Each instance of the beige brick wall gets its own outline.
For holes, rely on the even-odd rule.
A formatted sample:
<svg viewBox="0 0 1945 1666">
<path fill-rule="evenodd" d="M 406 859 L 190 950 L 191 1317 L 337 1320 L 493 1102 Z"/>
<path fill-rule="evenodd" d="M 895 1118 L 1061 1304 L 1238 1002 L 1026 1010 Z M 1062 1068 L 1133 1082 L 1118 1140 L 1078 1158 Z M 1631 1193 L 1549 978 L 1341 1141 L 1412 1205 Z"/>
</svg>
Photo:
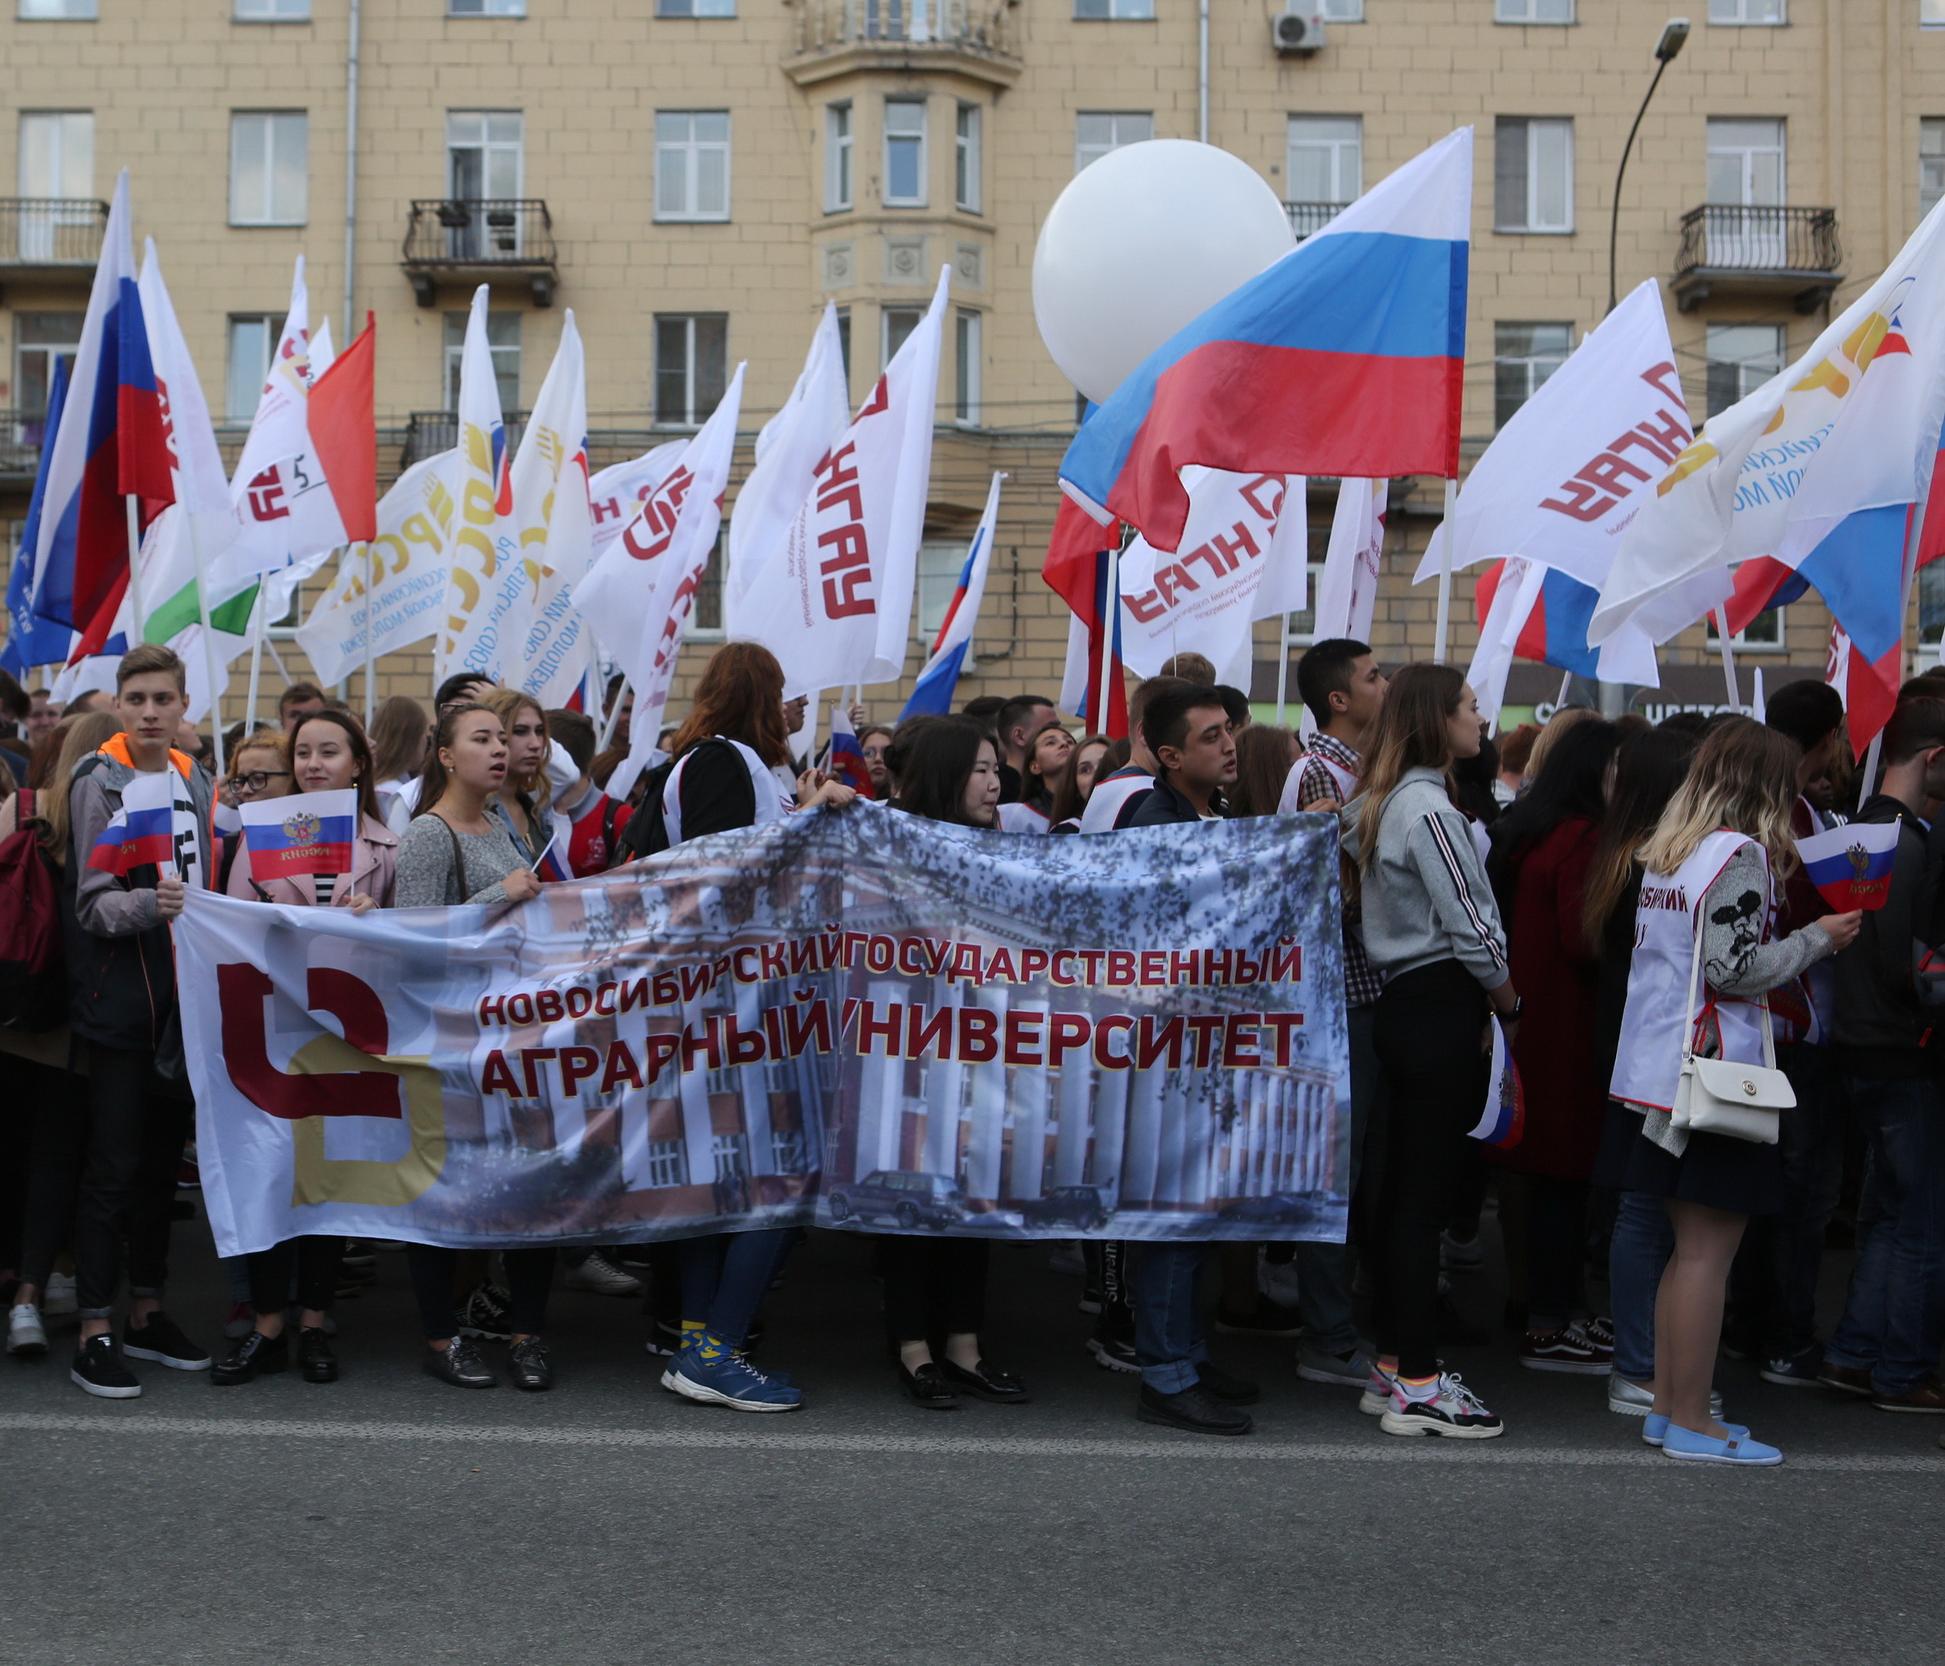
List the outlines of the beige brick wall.
<svg viewBox="0 0 1945 1666">
<path fill-rule="evenodd" d="M 524 115 L 523 195 L 546 200 L 560 248 L 556 306 L 536 308 L 519 285 L 496 286 L 495 305 L 522 315 L 521 402 L 532 401 L 570 305 L 589 344 L 589 402 L 597 465 L 623 455 L 603 434 L 648 427 L 655 313 L 727 312 L 731 360 L 749 360 L 744 426 L 751 432 L 787 393 L 824 296 L 850 308 L 854 396 L 877 367 L 881 306 L 924 303 L 940 263 L 955 264 L 955 302 L 982 313 L 984 429 L 940 433 L 929 531 L 943 538 L 969 532 L 993 467 L 1010 471 L 972 693 L 1058 685 L 1065 619 L 1037 579 L 1074 397 L 1041 348 L 1032 321 L 1029 266 L 1039 221 L 1073 172 L 1077 111 L 1149 111 L 1158 137 L 1196 135 L 1197 25 L 1193 0 L 1156 0 L 1153 22 L 1076 22 L 1071 0 L 973 1 L 1008 38 L 1008 54 L 800 56 L 797 43 L 826 0 L 742 0 L 736 20 L 660 20 L 650 0 L 530 0 L 524 19 L 447 18 L 443 0 L 364 0 L 354 306 L 379 316 L 378 408 L 385 427 L 443 403 L 443 313 L 466 305 L 460 285 L 420 309 L 399 263 L 410 200 L 444 194 L 446 111 L 515 108 Z M 1582 0 L 1573 27 L 1497 25 L 1492 0 L 1365 0 L 1366 22 L 1330 25 L 1330 46 L 1314 57 L 1278 58 L 1268 44 L 1276 0 L 1214 0 L 1210 16 L 1210 135 L 1284 191 L 1286 121 L 1303 113 L 1361 116 L 1367 186 L 1462 121 L 1479 128 L 1465 403 L 1468 434 L 1492 431 L 1495 321 L 1558 321 L 1589 329 L 1605 310 L 1613 169 L 1648 77 L 1666 0 Z M 96 194 L 125 162 L 133 172 L 138 235 L 155 234 L 206 390 L 221 403 L 230 314 L 282 311 L 294 255 L 307 256 L 313 317 L 344 326 L 346 0 L 313 0 L 309 23 L 237 24 L 229 0 L 101 0 L 97 23 L 31 23 L 0 15 L 0 85 L 9 111 L 93 110 Z M 1839 306 L 1882 266 L 1916 220 L 1918 122 L 1945 111 L 1945 32 L 1920 30 L 1915 0 L 1790 0 L 1787 28 L 1712 27 L 1707 0 L 1693 0 L 1694 35 L 1664 78 L 1631 160 L 1617 237 L 1619 288 L 1673 273 L 1681 215 L 1704 199 L 1707 118 L 1740 115 L 1787 118 L 1789 203 L 1837 207 L 1846 257 Z M 1574 118 L 1574 231 L 1555 237 L 1493 232 L 1493 119 L 1517 115 Z M 309 113 L 308 223 L 299 228 L 232 228 L 226 213 L 231 111 L 299 108 Z M 731 219 L 720 225 L 654 220 L 654 122 L 657 109 L 728 109 L 733 132 Z M 1397 491 L 1376 635 L 1387 660 L 1429 652 L 1434 598 L 1408 581 L 1438 505 L 1435 482 Z M 1709 323 L 1781 323 L 1793 353 L 1822 325 L 1775 295 L 1718 293 L 1698 312 L 1669 316 L 1693 410 L 1701 411 Z M 924 96 L 929 116 L 926 207 L 880 207 L 885 96 Z M 0 265 L 0 409 L 12 404 L 18 315 L 83 308 L 87 278 L 22 282 Z M 848 97 L 854 110 L 854 210 L 824 209 L 824 107 Z M 981 108 L 983 193 L 979 213 L 954 208 L 952 123 L 960 100 Z M 1829 620 L 1811 603 L 1788 611 L 1788 663 L 1821 664 Z M 380 689 L 427 692 L 429 653 L 387 660 Z M 0 181 L 16 176 L 17 118 L 0 120 Z M 26 492 L 0 479 L 0 523 L 20 519 Z M 1459 652 L 1474 633 L 1467 584 L 1455 613 Z M 1674 646 L 1673 659 L 1701 657 L 1699 629 Z M 1275 628 L 1262 626 L 1257 657 L 1275 659 Z M 1318 550 L 1331 503 L 1313 502 Z M 706 643 L 687 653 L 682 692 Z"/>
</svg>

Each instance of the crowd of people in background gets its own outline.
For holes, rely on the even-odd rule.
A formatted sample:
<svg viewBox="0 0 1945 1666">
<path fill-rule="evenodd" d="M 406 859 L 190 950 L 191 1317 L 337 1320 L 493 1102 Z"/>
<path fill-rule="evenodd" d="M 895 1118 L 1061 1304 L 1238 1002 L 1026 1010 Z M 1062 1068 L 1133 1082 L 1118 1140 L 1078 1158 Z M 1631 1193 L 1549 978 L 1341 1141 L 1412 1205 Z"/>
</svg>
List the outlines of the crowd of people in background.
<svg viewBox="0 0 1945 1666">
<path fill-rule="evenodd" d="M 1718 1354 L 1755 1361 L 1763 1383 L 1864 1399 L 1888 1413 L 1945 1414 L 1945 1049 L 1934 1046 L 1945 901 L 1945 673 L 1907 683 L 1884 735 L 1875 789 L 1849 819 L 1899 825 L 1887 902 L 1871 914 L 1833 913 L 1806 879 L 1793 841 L 1836 825 L 1857 797 L 1842 701 L 1820 681 L 1777 689 L 1763 713 L 1611 718 L 1576 707 L 1493 738 L 1459 672 L 1419 663 L 1386 674 L 1367 644 L 1336 639 L 1311 646 L 1297 666 L 1302 731 L 1254 720 L 1249 700 L 1189 653 L 1131 691 L 1127 739 L 1072 731 L 1044 696 L 979 697 L 957 715 L 853 723 L 872 797 L 896 812 L 1019 836 L 1087 836 L 1248 816 L 1328 817 L 1339 836 L 1350 1069 L 1349 1242 L 1259 1245 L 1091 1242 L 1055 1259 L 1080 1281 L 1086 1347 L 1102 1370 L 1136 1376 L 1141 1420 L 1209 1435 L 1247 1434 L 1261 1385 L 1211 1359 L 1209 1332 L 1294 1339 L 1295 1370 L 1399 1436 L 1497 1437 L 1505 1424 L 1443 1352 L 1492 1340 L 1452 1298 L 1483 1263 L 1482 1222 L 1495 1210 L 1507 1271 L 1505 1364 L 1604 1380 L 1607 1404 L 1670 1458 L 1762 1466 L 1782 1455 L 1728 1415 L 1714 1386 Z M 197 1341 L 216 1321 L 165 1304 L 179 1190 L 195 1176 L 169 924 L 197 886 L 247 900 L 360 910 L 524 902 L 551 847 L 578 876 L 816 807 L 850 814 L 860 793 L 793 749 L 805 715 L 766 649 L 732 642 L 718 651 L 627 800 L 603 790 L 629 748 L 625 693 L 611 686 L 612 724 L 461 675 L 419 701 L 387 698 L 369 724 L 310 683 L 283 690 L 276 725 L 230 729 L 219 780 L 209 740 L 185 720 L 185 670 L 170 650 L 144 645 L 121 660 L 115 689 L 67 704 L 0 685 L 0 887 L 37 862 L 58 894 L 65 987 L 7 993 L 0 1269 L 13 1360 L 44 1360 L 56 1322 L 73 1319 L 72 1382 L 97 1397 L 138 1397 L 140 1361 L 238 1386 L 283 1369 L 335 1382 L 337 1302 L 378 1276 L 376 1245 L 307 1237 L 231 1264 L 220 1358 Z M 758 1356 L 761 1308 L 800 1233 L 762 1230 L 602 1249 L 404 1250 L 428 1374 L 457 1388 L 553 1386 L 548 1304 L 556 1287 L 642 1300 L 645 1340 L 672 1394 L 750 1412 L 800 1408 L 805 1390 Z M 875 1246 L 886 1338 L 904 1394 L 923 1409 L 1028 1398 L 1022 1377 L 987 1354 L 987 1241 L 887 1236 Z M 356 856 L 348 874 L 259 883 L 239 858 L 238 809 L 295 792 L 356 791 Z M 1679 1127 L 1671 1114 L 1685 1054 L 1758 1065 L 1772 1054 L 1795 1092 L 1773 1145 Z M 87 858 L 136 774 L 164 774 L 174 795 L 176 868 L 109 875 Z M 1467 1138 L 1486 1095 L 1495 1022 L 1524 1083 L 1525 1136 L 1502 1150 Z M 1856 1251 L 1840 1322 L 1820 1339 L 1816 1297 L 1833 1240 Z"/>
</svg>

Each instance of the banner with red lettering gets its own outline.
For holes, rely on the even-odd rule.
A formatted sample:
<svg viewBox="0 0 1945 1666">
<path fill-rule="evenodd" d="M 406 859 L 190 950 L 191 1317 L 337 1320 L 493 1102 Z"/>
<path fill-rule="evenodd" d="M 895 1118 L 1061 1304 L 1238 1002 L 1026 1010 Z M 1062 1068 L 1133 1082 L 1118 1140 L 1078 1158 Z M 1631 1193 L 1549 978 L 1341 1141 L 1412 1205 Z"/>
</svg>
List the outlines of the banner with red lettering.
<svg viewBox="0 0 1945 1666">
<path fill-rule="evenodd" d="M 461 1245 L 635 1241 L 786 1224 L 1011 1238 L 1343 1238 L 1349 1119 L 1335 830 L 1314 816 L 1128 831 L 1106 840 L 1021 840 L 862 805 L 693 841 L 655 858 L 508 906 L 373 912 L 287 907 L 195 892 L 174 931 L 205 1203 L 225 1256 L 313 1233 Z"/>
</svg>

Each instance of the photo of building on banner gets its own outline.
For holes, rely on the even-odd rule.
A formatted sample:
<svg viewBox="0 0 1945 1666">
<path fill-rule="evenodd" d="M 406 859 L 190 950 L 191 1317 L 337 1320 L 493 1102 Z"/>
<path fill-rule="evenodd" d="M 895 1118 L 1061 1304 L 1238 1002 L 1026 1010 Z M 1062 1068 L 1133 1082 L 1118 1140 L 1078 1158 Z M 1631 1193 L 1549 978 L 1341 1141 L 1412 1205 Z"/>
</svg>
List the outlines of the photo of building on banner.
<svg viewBox="0 0 1945 1666">
<path fill-rule="evenodd" d="M 466 1245 L 643 1240 L 782 1225 L 1012 1238 L 1343 1239 L 1349 1121 L 1335 833 L 1313 817 L 1147 831 L 1115 840 L 1019 840 L 906 817 L 825 812 L 701 839 L 622 871 L 544 890 L 518 911 L 276 909 L 198 893 L 177 925 L 180 982 L 210 1220 L 225 1255 L 315 1232 Z"/>
</svg>

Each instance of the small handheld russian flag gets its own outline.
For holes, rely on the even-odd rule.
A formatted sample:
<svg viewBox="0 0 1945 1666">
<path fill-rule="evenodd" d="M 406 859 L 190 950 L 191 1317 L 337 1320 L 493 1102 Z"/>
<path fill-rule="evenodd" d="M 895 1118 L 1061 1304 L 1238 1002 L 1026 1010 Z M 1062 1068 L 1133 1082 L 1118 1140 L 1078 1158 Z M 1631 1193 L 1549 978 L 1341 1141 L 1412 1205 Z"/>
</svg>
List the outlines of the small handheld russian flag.
<svg viewBox="0 0 1945 1666">
<path fill-rule="evenodd" d="M 1517 1146 L 1523 1137 L 1525 1114 L 1524 1093 L 1516 1062 L 1512 1058 L 1503 1029 L 1496 1016 L 1491 1021 L 1493 1042 L 1490 1079 L 1479 1123 L 1469 1131 L 1469 1136 L 1486 1144 L 1504 1149 Z"/>
<path fill-rule="evenodd" d="M 864 798 L 873 799 L 876 793 L 863 753 L 848 713 L 840 703 L 833 707 L 831 739 L 828 762 L 830 774 Z"/>
<path fill-rule="evenodd" d="M 261 883 L 272 879 L 344 874 L 351 870 L 358 815 L 357 791 L 350 788 L 282 797 L 241 806 L 242 828 L 251 880 Z"/>
<path fill-rule="evenodd" d="M 1851 823 L 1794 842 L 1809 880 L 1826 902 L 1839 913 L 1855 910 L 1875 911 L 1886 904 L 1901 823 L 1896 820 L 1886 823 Z"/>
<path fill-rule="evenodd" d="M 552 837 L 534 865 L 534 872 L 541 883 L 551 883 L 569 880 L 573 877 L 563 846 L 563 830 L 557 826 Z"/>
<path fill-rule="evenodd" d="M 133 776 L 123 788 L 120 807 L 98 837 L 88 859 L 89 868 L 122 876 L 139 867 L 151 866 L 174 873 L 173 790 L 168 771 Z"/>
</svg>

